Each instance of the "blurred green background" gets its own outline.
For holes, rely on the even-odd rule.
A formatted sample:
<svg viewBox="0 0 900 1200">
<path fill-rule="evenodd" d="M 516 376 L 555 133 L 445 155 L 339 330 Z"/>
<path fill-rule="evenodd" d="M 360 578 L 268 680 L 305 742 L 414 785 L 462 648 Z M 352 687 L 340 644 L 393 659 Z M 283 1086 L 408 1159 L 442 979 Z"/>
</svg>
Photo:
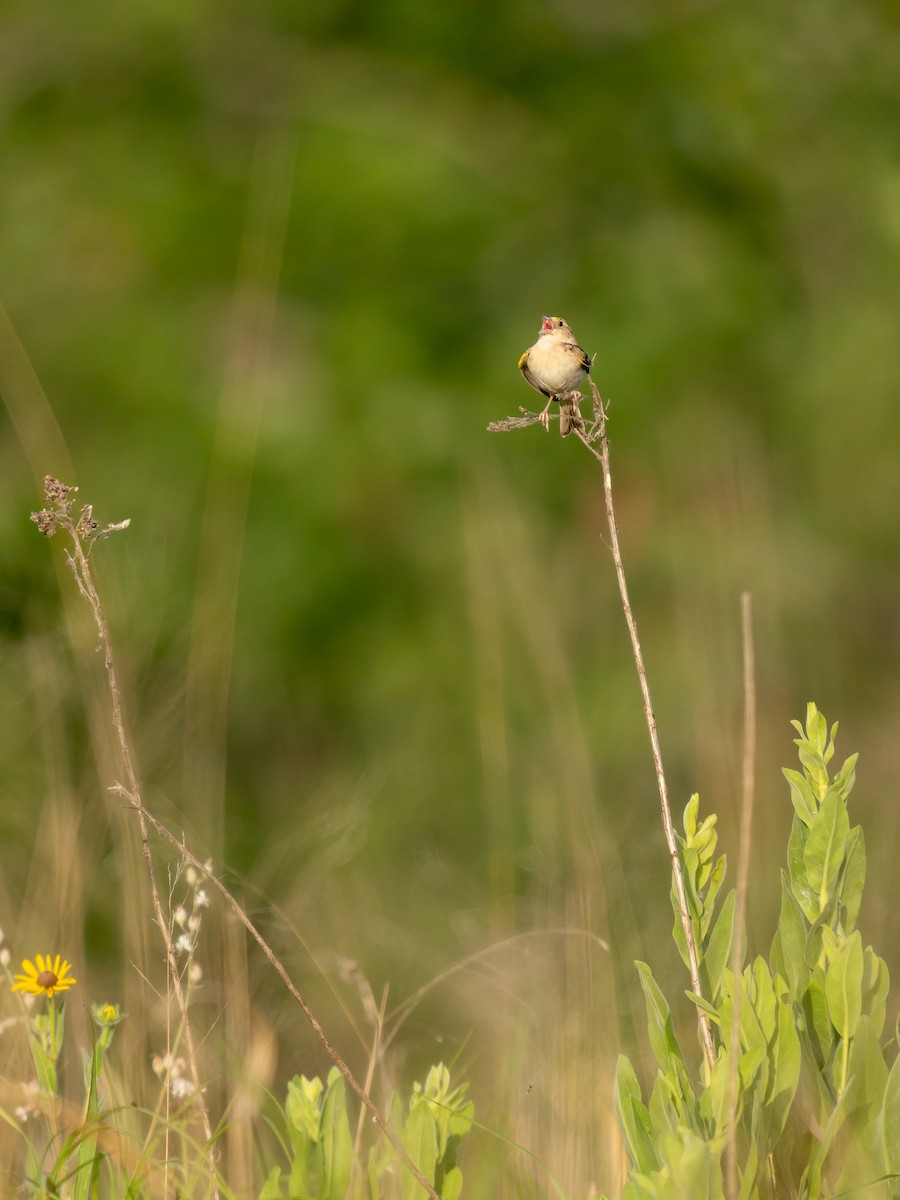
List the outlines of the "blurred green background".
<svg viewBox="0 0 900 1200">
<path fill-rule="evenodd" d="M 670 938 L 665 853 L 637 683 L 607 548 L 600 471 L 580 445 L 537 429 L 493 436 L 485 425 L 536 401 L 515 368 L 545 312 L 564 314 L 596 363 L 594 376 L 607 399 L 621 539 L 676 808 L 696 789 L 735 861 L 741 720 L 740 592 L 753 592 L 760 732 L 750 947 L 768 948 L 792 808 L 779 767 L 794 762 L 789 723 L 811 699 L 842 727 L 838 753 L 862 752 L 855 808 L 870 850 L 862 929 L 897 972 L 897 739 L 900 728 L 900 355 L 900 21 L 892 5 L 866 0 L 791 5 L 690 0 L 483 0 L 69 4 L 42 1 L 8 5 L 0 35 L 0 200 L 2 455 L 0 922 L 28 949 L 85 928 L 87 980 L 121 975 L 119 813 L 104 791 L 117 769 L 95 767 L 103 700 L 92 644 L 60 557 L 27 522 L 47 470 L 78 484 L 100 520 L 133 520 L 94 556 L 112 627 L 148 802 L 259 906 L 280 905 L 268 927 L 328 1017 L 341 955 L 353 959 L 390 1007 L 466 956 L 522 933 L 436 986 L 398 1034 L 414 1072 L 442 1055 L 473 1081 L 478 1116 L 540 1151 L 575 1192 L 615 1183 L 614 1137 L 605 1126 L 615 1051 L 636 1051 L 641 1006 L 631 959 L 648 958 L 674 997 L 685 984 Z M 250 961 L 249 994 L 280 1037 L 280 1071 L 322 1067 L 262 969 Z M 291 922 L 319 960 L 315 968 L 287 929 Z M 83 652 L 70 657 L 63 613 Z"/>
</svg>

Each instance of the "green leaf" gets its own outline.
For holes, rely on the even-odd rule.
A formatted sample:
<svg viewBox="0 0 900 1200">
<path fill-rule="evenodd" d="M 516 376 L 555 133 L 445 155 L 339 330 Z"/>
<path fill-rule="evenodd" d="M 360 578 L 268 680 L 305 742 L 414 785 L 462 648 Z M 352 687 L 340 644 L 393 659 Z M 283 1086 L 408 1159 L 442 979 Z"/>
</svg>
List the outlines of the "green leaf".
<svg viewBox="0 0 900 1200">
<path fill-rule="evenodd" d="M 344 1078 L 337 1067 L 333 1067 L 328 1076 L 328 1085 L 324 1101 L 320 1126 L 323 1166 L 321 1200 L 344 1200 L 349 1187 L 353 1161 L 353 1145 L 347 1111 Z"/>
<path fill-rule="evenodd" d="M 283 1200 L 280 1183 L 281 1171 L 280 1167 L 275 1167 L 268 1175 L 259 1196 L 259 1200 Z"/>
<path fill-rule="evenodd" d="M 620 1128 L 634 1169 L 649 1173 L 658 1169 L 659 1163 L 653 1143 L 649 1115 L 641 1099 L 640 1087 L 632 1065 L 625 1055 L 620 1055 L 617 1064 L 614 1097 Z"/>
<path fill-rule="evenodd" d="M 652 1049 L 663 1072 L 667 1070 L 670 1055 L 674 1055 L 683 1062 L 682 1052 L 675 1033 L 668 1005 L 647 964 L 637 960 L 636 964 L 645 996 L 649 1037 Z"/>
<path fill-rule="evenodd" d="M 714 914 L 716 898 L 726 875 L 726 859 L 723 854 L 716 862 L 709 877 L 703 902 L 703 908 L 700 925 L 701 929 L 701 937 L 705 941 Z"/>
<path fill-rule="evenodd" d="M 803 1003 L 805 1022 L 811 1045 L 816 1053 L 817 1064 L 821 1069 L 830 1059 L 834 1044 L 834 1029 L 829 1014 L 824 985 L 824 973 L 821 968 L 816 968 L 811 976 Z"/>
<path fill-rule="evenodd" d="M 746 1159 L 739 1176 L 740 1182 L 738 1200 L 748 1200 L 757 1195 L 756 1186 L 760 1167 L 759 1152 L 756 1138 L 750 1138 L 748 1147 Z"/>
<path fill-rule="evenodd" d="M 661 1154 L 666 1172 L 662 1187 L 657 1194 L 667 1200 L 724 1200 L 720 1160 L 726 1142 L 722 1137 L 710 1142 L 687 1128 L 676 1132 L 665 1133 L 660 1140 Z"/>
<path fill-rule="evenodd" d="M 688 840 L 692 839 L 696 831 L 697 825 L 697 818 L 699 807 L 699 793 L 694 793 L 690 798 L 684 810 L 683 817 L 683 827 Z"/>
<path fill-rule="evenodd" d="M 818 894 L 812 888 L 809 881 L 805 855 L 809 832 L 805 825 L 795 815 L 788 843 L 788 870 L 792 892 L 808 921 L 814 921 L 819 913 L 819 901 Z"/>
<path fill-rule="evenodd" d="M 322 1096 L 324 1085 L 320 1078 L 309 1079 L 301 1075 L 289 1081 L 285 1110 L 287 1129 L 292 1155 L 288 1184 L 289 1195 L 304 1200 L 318 1200 L 322 1185 L 324 1169 L 322 1148 L 319 1140 Z"/>
<path fill-rule="evenodd" d="M 804 955 L 807 932 L 801 909 L 791 890 L 787 873 L 781 871 L 781 906 L 778 924 L 770 955 L 770 959 L 774 968 L 788 983 L 792 995 L 799 997 L 805 990 L 809 976 Z"/>
<path fill-rule="evenodd" d="M 462 1172 L 458 1166 L 453 1166 L 444 1176 L 441 1191 L 442 1200 L 457 1200 L 462 1191 L 463 1181 Z"/>
<path fill-rule="evenodd" d="M 722 971 L 729 961 L 732 945 L 736 897 L 733 889 L 725 899 L 720 913 L 713 927 L 703 958 L 703 966 L 705 971 L 709 995 L 714 1002 L 720 993 Z"/>
<path fill-rule="evenodd" d="M 852 790 L 855 783 L 855 767 L 859 756 L 855 753 L 846 760 L 832 782 L 832 787 L 837 790 L 845 801 Z"/>
<path fill-rule="evenodd" d="M 321 1078 L 308 1079 L 302 1075 L 289 1080 L 285 1112 L 291 1126 L 314 1142 L 318 1140 L 321 1111 L 321 1098 L 324 1087 Z"/>
<path fill-rule="evenodd" d="M 436 1125 L 429 1103 L 421 1096 L 414 1096 L 402 1139 L 404 1148 L 411 1159 L 430 1183 L 434 1184 L 438 1153 L 438 1142 Z M 404 1170 L 401 1182 L 401 1195 L 404 1200 L 420 1200 L 421 1192 L 421 1185 L 409 1171 Z"/>
<path fill-rule="evenodd" d="M 875 1118 L 880 1115 L 889 1075 L 879 1040 L 879 1036 L 870 1017 L 861 1016 L 850 1050 L 846 1110 L 858 1132 L 869 1145 L 873 1144 Z M 865 1126 L 872 1127 L 866 1132 Z"/>
<path fill-rule="evenodd" d="M 882 1134 L 882 1146 L 884 1166 L 887 1171 L 900 1174 L 900 1055 L 893 1063 L 884 1092 L 881 1126 Z"/>
<path fill-rule="evenodd" d="M 792 803 L 797 815 L 806 827 L 811 827 L 818 810 L 818 805 L 808 779 L 798 771 L 784 767 L 782 771 L 790 786 Z"/>
<path fill-rule="evenodd" d="M 831 791 L 825 798 L 810 831 L 804 853 L 804 857 L 809 885 L 818 896 L 820 909 L 830 897 L 842 861 L 849 828 L 849 820 L 845 804 L 838 794 Z"/>
<path fill-rule="evenodd" d="M 866 947 L 864 954 L 863 977 L 863 1011 L 869 1014 L 880 1037 L 883 1030 L 886 1016 L 886 1002 L 890 989 L 890 978 L 886 963 L 870 947 Z"/>
<path fill-rule="evenodd" d="M 863 951 L 860 934 L 856 931 L 841 944 L 836 954 L 828 964 L 825 979 L 825 993 L 832 1022 L 839 1035 L 845 1040 L 853 1037 L 862 1012 Z"/>
<path fill-rule="evenodd" d="M 801 1046 L 792 1005 L 787 997 L 780 997 L 778 1003 L 777 1030 L 770 1049 L 770 1082 L 766 1104 L 767 1141 L 769 1145 L 775 1145 L 782 1134 L 799 1082 L 801 1067 Z"/>
<path fill-rule="evenodd" d="M 866 877 L 867 863 L 865 841 L 861 827 L 857 826 L 849 832 L 846 850 L 846 864 L 841 889 L 842 922 L 845 932 L 850 933 L 853 929 L 857 920 Z"/>
</svg>

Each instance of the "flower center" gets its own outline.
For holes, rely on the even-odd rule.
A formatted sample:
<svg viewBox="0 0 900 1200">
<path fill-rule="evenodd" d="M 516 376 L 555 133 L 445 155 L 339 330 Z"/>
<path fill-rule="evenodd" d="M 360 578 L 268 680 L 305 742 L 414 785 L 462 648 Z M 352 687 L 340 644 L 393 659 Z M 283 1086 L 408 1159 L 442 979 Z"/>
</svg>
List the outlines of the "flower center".
<svg viewBox="0 0 900 1200">
<path fill-rule="evenodd" d="M 37 977 L 37 983 L 40 988 L 48 990 L 53 988 L 58 984 L 59 980 L 57 975 L 51 971 L 43 971 Z"/>
</svg>

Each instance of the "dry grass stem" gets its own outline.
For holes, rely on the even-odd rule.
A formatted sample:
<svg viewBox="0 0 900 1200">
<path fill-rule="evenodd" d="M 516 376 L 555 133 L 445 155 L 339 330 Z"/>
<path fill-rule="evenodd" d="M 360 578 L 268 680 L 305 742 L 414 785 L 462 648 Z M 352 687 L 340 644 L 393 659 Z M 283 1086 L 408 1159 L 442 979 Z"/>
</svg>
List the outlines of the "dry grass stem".
<svg viewBox="0 0 900 1200">
<path fill-rule="evenodd" d="M 699 957 L 690 914 L 677 838 L 673 824 L 655 717 L 636 623 L 629 598 L 626 578 L 620 550 L 613 500 L 609 450 L 606 428 L 607 409 L 593 380 L 589 378 L 592 396 L 593 420 L 587 429 L 575 428 L 576 435 L 602 466 L 607 518 L 610 536 L 609 548 L 612 554 L 624 613 L 628 629 L 642 696 L 658 787 L 663 828 L 671 862 L 680 920 L 687 949 L 692 991 L 699 996 L 703 995 L 699 969 Z M 716 1057 L 708 1015 L 698 1006 L 697 1015 L 707 1068 L 711 1074 Z M 526 418 L 512 418 L 489 425 L 488 430 L 495 432 L 504 432 L 529 425 L 538 420 L 539 414 L 526 413 Z"/>
<path fill-rule="evenodd" d="M 128 522 L 101 528 L 93 519 L 90 505 L 83 506 L 77 518 L 73 517 L 74 502 L 68 496 L 76 490 L 47 475 L 44 482 L 46 508 L 31 515 L 43 534 L 50 537 L 60 528 L 69 534 L 75 551 L 67 553 L 67 559 L 79 590 L 92 610 L 102 648 L 112 704 L 112 719 L 124 770 L 124 782 L 116 782 L 112 788 L 137 815 L 144 859 L 147 867 L 155 919 L 164 940 L 168 969 L 181 1017 L 183 1032 L 205 1138 L 211 1173 L 211 1198 L 219 1200 L 220 1194 L 215 1182 L 215 1155 L 212 1131 L 198 1072 L 195 1047 L 169 923 L 164 914 L 149 842 L 150 825 L 189 863 L 215 887 L 259 946 L 305 1015 L 325 1049 L 403 1163 L 433 1200 L 441 1198 L 407 1153 L 364 1088 L 356 1078 L 289 977 L 288 972 L 237 901 L 206 864 L 196 857 L 150 813 L 143 804 L 134 758 L 125 728 L 121 699 L 108 625 L 90 567 L 90 550 L 96 540 L 124 527 Z"/>
<path fill-rule="evenodd" d="M 730 1045 L 739 1046 L 742 989 L 739 984 L 746 916 L 755 785 L 756 722 L 755 663 L 752 621 L 752 595 L 745 591 L 741 597 L 744 714 L 743 725 L 741 811 L 731 969 L 734 979 L 734 1002 Z M 729 1138 L 726 1155 L 726 1194 L 730 1200 L 736 1200 L 739 1192 L 736 1134 L 738 1095 L 738 1065 L 739 1055 L 736 1051 L 731 1058 L 728 1086 L 729 1115 L 728 1120 Z"/>
<path fill-rule="evenodd" d="M 90 564 L 90 553 L 95 541 L 128 526 L 127 521 L 101 527 L 93 518 L 91 505 L 83 505 L 76 519 L 73 515 L 74 502 L 69 495 L 77 490 L 48 475 L 44 480 L 44 498 L 47 508 L 31 515 L 41 532 L 51 537 L 60 527 L 70 536 L 73 550 L 66 550 L 66 557 L 79 591 L 90 607 L 95 622 L 102 651 L 111 701 L 111 719 L 123 766 L 126 783 L 118 786 L 138 811 L 142 853 L 147 871 L 154 918 L 164 943 L 168 973 L 179 1013 L 194 1090 L 194 1095 L 204 1134 L 210 1170 L 211 1196 L 218 1200 L 213 1132 L 204 1096 L 186 998 L 169 923 L 164 912 L 151 851 L 137 771 L 124 720 L 122 704 L 109 629 L 104 610 L 94 582 Z"/>
</svg>

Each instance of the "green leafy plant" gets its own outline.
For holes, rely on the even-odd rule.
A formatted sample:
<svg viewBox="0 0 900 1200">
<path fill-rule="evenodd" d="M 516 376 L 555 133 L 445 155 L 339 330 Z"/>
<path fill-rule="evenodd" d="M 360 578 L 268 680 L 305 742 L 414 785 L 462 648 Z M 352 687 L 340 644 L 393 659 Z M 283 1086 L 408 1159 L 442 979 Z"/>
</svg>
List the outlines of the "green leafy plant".
<svg viewBox="0 0 900 1200">
<path fill-rule="evenodd" d="M 412 1200 L 422 1193 L 418 1180 L 404 1169 L 396 1171 L 397 1158 L 382 1138 L 369 1150 L 367 1171 L 363 1174 L 351 1134 L 344 1079 L 338 1068 L 332 1068 L 324 1085 L 321 1079 L 296 1076 L 289 1082 L 282 1115 L 290 1164 L 286 1173 L 279 1167 L 272 1168 L 258 1200 L 343 1200 L 348 1195 L 363 1195 L 366 1184 L 370 1200 Z M 424 1084 L 415 1083 L 407 1113 L 395 1092 L 390 1105 L 393 1127 L 401 1132 L 401 1142 L 406 1153 L 443 1200 L 457 1200 L 462 1190 L 462 1174 L 456 1160 L 459 1142 L 472 1126 L 475 1106 L 466 1097 L 466 1084 L 451 1089 L 449 1070 L 441 1063 L 430 1069 Z"/>
<path fill-rule="evenodd" d="M 707 1014 L 715 1031 L 716 1058 L 711 1071 L 702 1062 L 697 1085 L 676 1034 L 669 1006 L 648 965 L 637 963 L 646 1002 L 649 1040 L 658 1068 L 647 1102 L 629 1059 L 619 1058 L 616 1080 L 616 1110 L 632 1167 L 623 1200 L 724 1200 L 726 1190 L 725 1152 L 735 1155 L 738 1200 L 858 1196 L 878 1200 L 900 1195 L 900 1062 L 894 1037 L 882 1045 L 889 985 L 887 966 L 855 929 L 867 868 L 862 828 L 850 824 L 847 802 L 855 780 L 856 754 L 831 776 L 836 731 L 810 703 L 805 725 L 795 722 L 801 770 L 785 770 L 794 807 L 786 870 L 782 871 L 780 916 L 768 959 L 758 955 L 736 975 L 730 966 L 735 932 L 735 892 L 715 912 L 726 864 L 716 853 L 715 816 L 698 823 L 699 798 L 690 798 L 679 846 L 705 994 L 687 994 Z M 679 918 L 673 935 L 686 959 Z"/>
</svg>

